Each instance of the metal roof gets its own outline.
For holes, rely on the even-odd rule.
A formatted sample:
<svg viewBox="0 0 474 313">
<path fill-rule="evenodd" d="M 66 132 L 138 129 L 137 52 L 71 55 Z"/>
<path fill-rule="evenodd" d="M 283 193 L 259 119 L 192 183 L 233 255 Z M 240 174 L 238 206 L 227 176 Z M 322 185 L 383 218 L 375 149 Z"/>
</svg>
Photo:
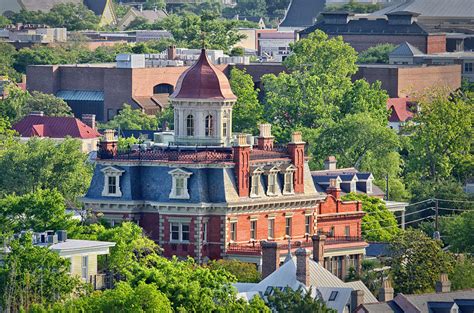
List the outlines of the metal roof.
<svg viewBox="0 0 474 313">
<path fill-rule="evenodd" d="M 410 56 L 423 55 L 423 54 L 420 50 L 409 43 L 405 41 L 405 42 L 397 46 L 389 55 L 390 57 L 405 56 Z"/>
<path fill-rule="evenodd" d="M 380 16 L 388 13 L 400 11 L 408 11 L 420 13 L 420 17 L 459 17 L 472 18 L 474 15 L 474 0 L 407 0 L 400 4 L 396 4 L 370 14 L 374 16 Z"/>
<path fill-rule="evenodd" d="M 95 91 L 73 90 L 61 90 L 56 93 L 57 97 L 61 98 L 66 101 L 104 101 L 104 92 L 100 91 Z"/>
</svg>

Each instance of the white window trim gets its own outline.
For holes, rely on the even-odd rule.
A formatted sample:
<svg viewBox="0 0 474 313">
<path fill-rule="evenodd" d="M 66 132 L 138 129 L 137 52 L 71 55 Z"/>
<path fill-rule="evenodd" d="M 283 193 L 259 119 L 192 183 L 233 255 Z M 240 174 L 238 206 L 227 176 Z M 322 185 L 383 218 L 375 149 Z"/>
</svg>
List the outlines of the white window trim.
<svg viewBox="0 0 474 313">
<path fill-rule="evenodd" d="M 284 195 L 293 195 L 294 193 L 294 170 L 287 170 L 284 174 L 283 181 L 284 179 L 283 194 Z M 289 183 L 290 185 L 290 191 L 287 191 L 288 182 L 287 181 L 287 176 L 291 176 L 289 177 L 291 178 Z"/>
<path fill-rule="evenodd" d="M 271 217 L 269 216 L 267 221 L 267 235 L 268 239 L 274 239 L 275 233 L 275 217 Z M 270 224 L 272 224 L 272 235 L 274 236 L 270 236 Z"/>
<path fill-rule="evenodd" d="M 171 220 L 169 221 L 170 239 L 170 243 L 188 243 L 190 242 L 189 238 L 188 240 L 183 240 L 183 225 L 187 225 L 189 227 L 188 234 L 189 232 L 189 236 L 191 236 L 190 225 L 190 223 L 186 222 L 180 222 L 175 220 Z M 173 234 L 172 228 L 173 224 L 178 224 L 179 229 L 178 232 L 179 236 L 178 240 L 174 239 L 172 239 L 172 232 Z"/>
<path fill-rule="evenodd" d="M 121 170 L 112 166 L 109 166 L 101 170 L 102 174 L 103 172 L 104 178 L 104 187 L 102 192 L 102 196 L 113 197 L 121 197 L 122 195 L 121 189 L 120 186 L 120 178 L 124 172 L 124 170 Z M 109 177 L 115 177 L 116 179 L 116 192 L 114 193 L 109 193 Z"/>
<path fill-rule="evenodd" d="M 177 168 L 168 172 L 172 177 L 172 188 L 170 193 L 169 196 L 170 199 L 190 199 L 190 197 L 188 189 L 188 181 L 189 177 L 193 174 L 191 172 L 187 172 L 181 169 Z M 182 178 L 183 180 L 183 194 L 179 195 L 176 194 L 177 177 L 178 178 Z"/>
<path fill-rule="evenodd" d="M 373 181 L 372 179 L 368 179 L 366 183 L 366 193 L 369 194 L 373 193 Z"/>
<path fill-rule="evenodd" d="M 238 229 L 237 224 L 237 220 L 231 220 L 229 224 L 229 239 L 231 243 L 237 241 L 237 233 Z M 232 229 L 233 225 L 235 225 L 235 229 L 233 232 Z M 232 234 L 234 234 L 235 239 L 231 238 L 233 237 Z"/>
<path fill-rule="evenodd" d="M 266 172 L 265 174 L 267 175 L 267 188 L 266 195 L 269 196 L 276 196 L 280 194 L 280 190 L 278 180 L 278 172 L 279 172 L 278 168 L 274 167 Z M 273 177 L 274 185 L 274 190 L 273 193 L 270 189 L 270 181 Z"/>
<path fill-rule="evenodd" d="M 86 281 L 87 281 L 89 274 L 89 256 L 87 255 L 81 257 L 81 278 Z M 84 259 L 86 263 L 84 266 Z M 85 278 L 84 276 L 85 273 Z"/>
<path fill-rule="evenodd" d="M 262 189 L 263 187 L 261 183 L 261 176 L 263 172 L 260 168 L 256 168 L 252 173 L 250 177 L 250 187 L 251 185 L 250 197 L 254 198 L 261 197 L 262 193 Z M 254 186 L 254 179 L 256 183 Z M 255 192 L 256 190 L 257 188 L 257 192 Z"/>
</svg>

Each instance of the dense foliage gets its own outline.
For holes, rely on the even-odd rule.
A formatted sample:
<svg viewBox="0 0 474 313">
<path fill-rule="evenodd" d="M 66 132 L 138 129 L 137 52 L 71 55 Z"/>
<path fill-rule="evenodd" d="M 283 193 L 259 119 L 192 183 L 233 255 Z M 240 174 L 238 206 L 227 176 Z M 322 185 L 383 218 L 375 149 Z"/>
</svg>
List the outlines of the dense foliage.
<svg viewBox="0 0 474 313">
<path fill-rule="evenodd" d="M 58 3 L 49 12 L 37 11 L 32 11 L 22 10 L 18 13 L 14 14 L 11 19 L 13 23 L 34 24 L 45 24 L 51 27 L 62 27 L 67 28 L 68 31 L 93 29 L 97 29 L 99 24 L 99 17 L 95 15 L 93 11 L 89 10 L 84 4 Z"/>
<path fill-rule="evenodd" d="M 207 266 L 212 270 L 216 270 L 220 269 L 225 270 L 235 276 L 238 282 L 249 283 L 256 283 L 260 281 L 261 277 L 261 273 L 256 268 L 255 264 L 247 263 L 236 260 L 228 259 L 222 259 L 215 261 L 210 261 Z"/>
<path fill-rule="evenodd" d="M 386 242 L 392 239 L 402 231 L 399 229 L 395 215 L 387 209 L 385 203 L 379 198 L 367 196 L 366 194 L 357 194 L 351 193 L 343 197 L 344 200 L 361 201 L 363 209 L 366 213 L 362 219 L 362 234 L 365 240 L 369 241 Z"/>
<path fill-rule="evenodd" d="M 334 310 L 328 308 L 324 302 L 317 298 L 313 298 L 312 294 L 311 289 L 306 292 L 301 288 L 294 290 L 290 288 L 285 288 L 282 292 L 278 289 L 274 289 L 274 293 L 272 295 L 268 295 L 267 300 L 267 304 L 273 311 L 278 312 L 287 312 L 291 313 L 306 312 L 331 313 L 337 312 Z"/>
<path fill-rule="evenodd" d="M 36 139 L 34 138 L 25 143 L 21 143 L 16 141 L 10 143 L 6 149 L 0 153 L 0 192 L 0 196 L 3 196 L 14 193 L 18 195 L 22 195 L 30 193 L 40 189 L 57 189 L 64 197 L 69 204 L 75 203 L 77 196 L 83 195 L 88 187 L 92 176 L 92 165 L 86 162 L 87 156 L 80 151 L 81 143 L 73 139 L 67 139 L 60 143 L 56 143 L 52 140 L 48 139 Z"/>
<path fill-rule="evenodd" d="M 101 128 L 108 129 L 118 129 L 118 128 L 126 130 L 156 130 L 158 127 L 158 121 L 156 117 L 148 115 L 138 109 L 133 109 L 129 104 L 124 104 L 122 109 L 118 115 L 114 116 L 114 118 L 105 124 L 101 125 Z"/>
<path fill-rule="evenodd" d="M 72 277 L 69 273 L 70 262 L 47 248 L 33 245 L 31 234 L 27 234 L 23 237 L 17 240 L 11 240 L 8 244 L 10 252 L 3 256 L 3 260 L 0 264 L 0 306 L 7 311 L 18 312 L 22 309 L 27 311 L 35 304 L 42 304 L 47 305 L 70 298 L 73 292 L 80 293 L 82 287 L 78 278 Z"/>
<path fill-rule="evenodd" d="M 236 104 L 234 105 L 232 114 L 233 130 L 235 132 L 253 133 L 255 136 L 258 132 L 258 125 L 263 119 L 263 108 L 258 99 L 258 89 L 254 90 L 254 84 L 251 76 L 244 71 L 234 68 L 230 72 L 230 83 L 233 93 L 238 97 Z"/>
<path fill-rule="evenodd" d="M 382 5 L 379 3 L 371 4 L 373 3 L 361 3 L 355 0 L 350 0 L 349 2 L 341 5 L 328 5 L 325 10 L 332 11 L 343 11 L 353 13 L 371 13 L 376 11 L 382 8 Z"/>
<path fill-rule="evenodd" d="M 384 44 L 379 44 L 375 46 L 371 47 L 364 51 L 359 54 L 358 59 L 358 63 L 382 63 L 389 64 L 389 55 L 396 47 L 395 45 L 386 43 Z"/>
<path fill-rule="evenodd" d="M 415 230 L 408 230 L 393 238 L 390 247 L 392 253 L 390 262 L 392 278 L 396 292 L 402 292 L 407 294 L 431 292 L 442 273 L 451 274 L 453 270 L 454 260 L 453 256 L 443 251 L 441 242 L 431 239 L 421 231 Z"/>
</svg>

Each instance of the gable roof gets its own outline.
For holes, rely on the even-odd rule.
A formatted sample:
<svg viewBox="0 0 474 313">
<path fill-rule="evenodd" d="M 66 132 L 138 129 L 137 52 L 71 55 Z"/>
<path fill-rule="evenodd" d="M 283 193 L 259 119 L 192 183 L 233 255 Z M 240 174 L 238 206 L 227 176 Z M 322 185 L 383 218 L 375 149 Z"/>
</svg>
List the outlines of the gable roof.
<svg viewBox="0 0 474 313">
<path fill-rule="evenodd" d="M 19 133 L 21 137 L 35 137 L 64 138 L 68 136 L 73 138 L 84 139 L 98 138 L 102 135 L 97 130 L 93 129 L 78 119 L 73 117 L 57 117 L 29 115 L 13 125 L 13 129 Z"/>
<path fill-rule="evenodd" d="M 474 15 L 474 1 L 470 0 L 407 0 L 402 3 L 392 5 L 371 14 L 371 15 L 376 16 L 386 15 L 388 13 L 394 13 L 398 11 L 410 11 L 419 13 L 421 17 L 459 17 L 472 18 Z"/>
<path fill-rule="evenodd" d="M 314 24 L 318 15 L 324 10 L 326 4 L 326 0 L 291 0 L 290 4 L 288 8 L 285 17 L 278 27 L 301 28 L 310 26 Z"/>
<path fill-rule="evenodd" d="M 396 47 L 390 54 L 389 52 L 389 57 L 411 56 L 422 55 L 424 54 L 420 51 L 420 50 L 409 43 L 406 41 Z"/>
<path fill-rule="evenodd" d="M 391 111 L 389 119 L 390 122 L 404 122 L 413 118 L 414 112 L 410 110 L 410 104 L 411 100 L 408 98 L 389 98 L 387 101 L 387 110 Z"/>
</svg>

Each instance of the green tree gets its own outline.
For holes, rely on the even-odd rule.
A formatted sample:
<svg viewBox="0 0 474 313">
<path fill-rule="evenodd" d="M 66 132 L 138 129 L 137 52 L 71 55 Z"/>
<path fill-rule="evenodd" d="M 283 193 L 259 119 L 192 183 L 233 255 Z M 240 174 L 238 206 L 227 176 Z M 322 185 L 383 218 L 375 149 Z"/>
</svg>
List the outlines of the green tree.
<svg viewBox="0 0 474 313">
<path fill-rule="evenodd" d="M 164 9 L 166 5 L 165 1 L 163 0 L 146 0 L 144 7 L 144 8 L 148 10 L 159 9 Z"/>
<path fill-rule="evenodd" d="M 445 229 L 446 230 L 447 242 L 450 246 L 450 250 L 459 253 L 474 254 L 474 210 L 470 210 L 456 216 L 447 217 L 448 220 Z"/>
<path fill-rule="evenodd" d="M 432 239 L 422 232 L 418 230 L 408 230 L 394 237 L 390 245 L 392 256 L 389 262 L 391 269 L 391 274 L 396 292 L 400 292 L 408 294 L 420 293 L 424 293 L 433 291 L 436 282 L 439 278 L 441 273 L 451 274 L 453 270 L 454 258 L 450 254 L 443 251 L 441 242 Z"/>
<path fill-rule="evenodd" d="M 457 261 L 454 267 L 453 272 L 449 277 L 452 283 L 452 290 L 464 290 L 474 288 L 474 260 L 472 256 L 461 256 Z"/>
<path fill-rule="evenodd" d="M 389 64 L 389 55 L 396 47 L 395 45 L 386 43 L 384 44 L 379 44 L 375 46 L 371 47 L 364 51 L 359 54 L 358 59 L 358 63 L 382 63 Z"/>
<path fill-rule="evenodd" d="M 286 312 L 290 313 L 305 312 L 318 312 L 323 313 L 336 312 L 335 310 L 328 308 L 323 301 L 313 297 L 311 291 L 304 291 L 301 287 L 296 290 L 294 290 L 288 287 L 281 291 L 275 287 L 273 295 L 267 295 L 267 304 L 273 312 Z"/>
<path fill-rule="evenodd" d="M 14 46 L 8 43 L 4 42 L 0 42 L 0 76 L 5 76 L 12 80 L 16 81 L 20 81 L 21 76 L 13 67 L 13 66 L 17 52 Z"/>
<path fill-rule="evenodd" d="M 71 215 L 67 214 L 64 197 L 56 190 L 45 190 L 39 189 L 34 192 L 29 193 L 19 196 L 12 194 L 0 199 L 0 214 L 5 222 L 1 225 L 2 232 L 11 231 L 18 233 L 24 230 L 31 229 L 35 231 L 42 231 L 50 229 L 56 230 L 63 229 L 68 230 L 76 223 L 71 219 Z"/>
<path fill-rule="evenodd" d="M 1 17 L 0 15 L 0 28 L 4 28 L 12 23 L 11 22 L 7 17 L 6 17 L 2 15 Z"/>
<path fill-rule="evenodd" d="M 36 139 L 34 138 L 23 144 L 18 142 L 12 143 L 0 156 L 0 189 L 0 195 L 5 195 L 13 193 L 21 195 L 35 191 L 39 189 L 57 189 L 64 197 L 68 203 L 72 205 L 77 196 L 83 195 L 89 185 L 92 175 L 92 166 L 86 162 L 88 156 L 81 152 L 80 147 L 81 143 L 73 139 L 67 139 L 60 144 L 48 139 Z"/>
<path fill-rule="evenodd" d="M 29 97 L 29 92 L 25 91 L 13 84 L 8 84 L 5 89 L 7 95 L 6 99 L 0 100 L 0 116 L 5 119 L 6 119 L 11 123 L 18 121 L 22 116 L 22 111 L 25 104 Z"/>
<path fill-rule="evenodd" d="M 229 13 L 236 15 L 251 17 L 265 17 L 267 13 L 267 4 L 265 0 L 239 0 L 234 8 Z"/>
<path fill-rule="evenodd" d="M 235 276 L 238 282 L 256 283 L 260 281 L 261 275 L 254 264 L 242 262 L 237 260 L 229 260 L 221 259 L 223 260 L 213 261 L 209 262 L 207 266 L 212 270 L 222 269 L 227 271 Z"/>
<path fill-rule="evenodd" d="M 23 116 L 27 115 L 33 111 L 41 111 L 47 116 L 73 116 L 71 109 L 65 101 L 61 99 L 49 94 L 45 94 L 37 91 L 33 91 L 26 101 L 25 105 L 22 109 Z"/>
<path fill-rule="evenodd" d="M 379 198 L 367 196 L 366 194 L 357 194 L 351 193 L 342 197 L 344 200 L 361 201 L 363 211 L 367 213 L 362 219 L 362 234 L 365 240 L 372 241 L 380 241 L 385 242 L 390 240 L 399 235 L 401 231 L 398 227 L 398 224 L 395 215 L 387 209 L 385 203 Z"/>
<path fill-rule="evenodd" d="M 256 134 L 258 130 L 258 125 L 263 119 L 263 106 L 259 103 L 258 96 L 259 89 L 255 90 L 253 81 L 251 76 L 244 71 L 234 68 L 230 72 L 230 82 L 232 90 L 237 97 L 237 101 L 233 108 L 233 130 L 236 132 L 244 132 Z"/>
<path fill-rule="evenodd" d="M 360 3 L 355 0 L 350 0 L 349 2 L 342 5 L 330 5 L 326 7 L 326 10 L 331 11 L 344 11 L 354 13 L 371 13 L 381 9 L 383 7 L 379 4 L 374 4 Z"/>
<path fill-rule="evenodd" d="M 53 48 L 46 46 L 41 46 L 37 45 L 30 48 L 24 48 L 19 50 L 15 58 L 14 66 L 15 70 L 22 73 L 26 73 L 26 69 L 28 65 L 34 65 L 57 64 L 72 64 L 77 62 L 77 59 L 63 47 L 59 46 Z"/>
<path fill-rule="evenodd" d="M 73 292 L 80 293 L 82 286 L 78 278 L 71 276 L 69 273 L 70 262 L 57 254 L 46 247 L 33 246 L 31 234 L 27 233 L 24 237 L 17 240 L 9 241 L 9 251 L 0 264 L 0 306 L 8 311 L 14 312 L 27 311 L 34 304 L 51 304 L 57 301 L 62 301 L 70 297 Z"/>
<path fill-rule="evenodd" d="M 104 128 L 118 129 L 119 128 L 129 130 L 156 130 L 158 127 L 158 122 L 155 116 L 151 116 L 144 113 L 138 109 L 133 109 L 129 104 L 124 104 L 123 108 L 120 113 L 107 123 L 101 126 Z"/>
<path fill-rule="evenodd" d="M 204 46 L 210 49 L 221 49 L 228 53 L 235 44 L 245 37 L 245 35 L 239 34 L 237 28 L 237 21 L 221 19 L 218 14 L 207 11 L 199 15 L 187 13 L 180 16 L 173 14 L 170 15 L 163 20 L 152 25 L 152 29 L 165 29 L 170 31 L 179 46 L 190 48 L 202 48 Z"/>
<path fill-rule="evenodd" d="M 450 96 L 446 90 L 434 90 L 422 96 L 417 100 L 420 107 L 419 111 L 415 116 L 411 125 L 405 129 L 411 136 L 411 146 L 408 152 L 407 172 L 416 173 L 415 180 L 442 180 L 450 177 L 458 161 L 471 153 L 471 148 L 473 140 L 474 98 L 465 98 L 460 92 Z"/>
</svg>

